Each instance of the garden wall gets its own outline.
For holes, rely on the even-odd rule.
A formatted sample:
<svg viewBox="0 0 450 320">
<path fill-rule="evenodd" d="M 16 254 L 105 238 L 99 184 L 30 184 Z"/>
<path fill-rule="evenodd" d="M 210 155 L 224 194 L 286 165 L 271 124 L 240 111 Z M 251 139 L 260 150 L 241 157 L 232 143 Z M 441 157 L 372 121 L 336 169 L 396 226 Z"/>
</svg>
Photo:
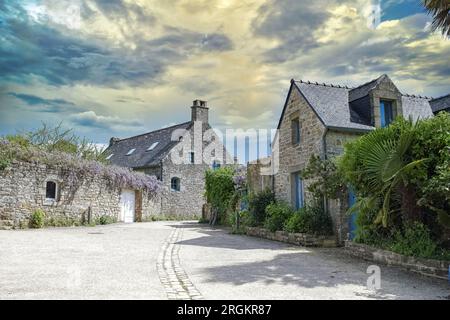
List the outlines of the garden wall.
<svg viewBox="0 0 450 320">
<path fill-rule="evenodd" d="M 350 241 L 346 241 L 345 246 L 345 250 L 348 254 L 367 260 L 384 264 L 402 267 L 406 269 L 423 275 L 446 280 L 449 279 L 449 271 L 450 262 L 437 260 L 417 258 L 403 255 L 357 243 Z"/>
<path fill-rule="evenodd" d="M 120 201 L 121 189 L 110 187 L 110 183 L 101 176 L 90 175 L 86 176 L 76 172 L 72 175 L 68 175 L 67 169 L 50 167 L 46 165 L 19 161 L 13 161 L 10 166 L 0 172 L 0 227 L 11 227 L 18 228 L 27 226 L 31 215 L 36 209 L 42 209 L 46 214 L 46 219 L 72 219 L 79 222 L 85 222 L 94 221 L 102 216 L 110 217 L 114 222 L 119 219 L 121 210 Z M 158 198 L 149 200 L 146 194 L 142 192 L 136 199 L 142 198 L 142 202 L 136 200 L 136 220 L 144 219 L 150 215 L 159 213 L 160 206 Z M 46 198 L 46 186 L 48 181 L 55 181 L 57 186 L 56 199 L 53 201 Z"/>
<path fill-rule="evenodd" d="M 283 231 L 270 232 L 270 231 L 264 228 L 254 227 L 246 227 L 246 235 L 282 242 L 300 246 L 313 247 L 336 247 L 336 239 L 332 236 L 317 236 L 309 234 L 299 233 L 290 233 Z"/>
</svg>

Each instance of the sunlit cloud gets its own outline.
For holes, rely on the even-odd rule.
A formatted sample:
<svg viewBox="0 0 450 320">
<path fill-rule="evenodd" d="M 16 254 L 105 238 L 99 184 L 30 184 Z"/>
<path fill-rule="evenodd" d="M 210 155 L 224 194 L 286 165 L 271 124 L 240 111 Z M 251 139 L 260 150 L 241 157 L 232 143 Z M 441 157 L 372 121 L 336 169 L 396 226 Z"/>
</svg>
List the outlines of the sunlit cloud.
<svg viewBox="0 0 450 320">
<path fill-rule="evenodd" d="M 125 137 L 189 120 L 191 100 L 199 98 L 209 101 L 211 125 L 220 128 L 272 128 L 276 126 L 291 78 L 347 85 L 357 85 L 387 73 L 403 92 L 436 96 L 450 92 L 450 42 L 429 30 L 430 17 L 413 0 L 380 1 L 381 13 L 380 22 L 372 28 L 367 14 L 374 2 L 362 0 L 301 1 L 293 0 L 180 0 L 168 1 L 146 0 L 84 0 L 70 1 L 35 0 L 0 3 L 0 23 L 2 30 L 0 37 L 0 135 L 39 125 L 42 120 L 55 123 L 62 120 L 67 126 L 99 143 L 106 143 L 111 135 Z"/>
</svg>

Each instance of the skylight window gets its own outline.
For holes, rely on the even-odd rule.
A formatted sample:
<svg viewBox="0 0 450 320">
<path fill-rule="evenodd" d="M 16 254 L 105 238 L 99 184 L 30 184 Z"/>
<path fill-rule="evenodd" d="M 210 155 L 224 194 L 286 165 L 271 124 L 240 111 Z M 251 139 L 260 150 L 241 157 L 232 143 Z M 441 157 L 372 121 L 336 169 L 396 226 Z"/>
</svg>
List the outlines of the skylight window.
<svg viewBox="0 0 450 320">
<path fill-rule="evenodd" d="M 107 156 L 106 159 L 106 160 L 110 160 L 114 154 L 111 154 Z"/>
<path fill-rule="evenodd" d="M 159 143 L 160 142 L 155 142 L 146 150 L 149 151 L 150 151 L 154 149 Z"/>
<path fill-rule="evenodd" d="M 129 151 L 127 154 L 127 156 L 133 154 L 136 149 L 134 148 L 130 150 Z"/>
</svg>

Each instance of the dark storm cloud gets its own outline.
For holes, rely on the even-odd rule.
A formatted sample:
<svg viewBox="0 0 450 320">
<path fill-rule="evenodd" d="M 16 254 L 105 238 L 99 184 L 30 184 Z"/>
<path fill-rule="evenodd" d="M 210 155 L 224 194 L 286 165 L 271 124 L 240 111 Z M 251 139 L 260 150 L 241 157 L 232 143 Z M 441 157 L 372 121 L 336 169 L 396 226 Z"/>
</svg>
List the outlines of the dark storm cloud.
<svg viewBox="0 0 450 320">
<path fill-rule="evenodd" d="M 322 8 L 327 4 L 323 1 L 274 0 L 272 0 L 259 8 L 258 12 L 258 16 L 253 23 L 254 33 L 259 36 L 281 40 L 281 44 L 275 48 L 268 50 L 265 54 L 267 62 L 284 62 L 296 56 L 301 52 L 305 52 L 318 46 L 317 42 L 312 33 L 329 17 L 329 13 Z"/>
<path fill-rule="evenodd" d="M 49 83 L 55 85 L 82 83 L 112 87 L 118 84 L 140 85 L 155 81 L 165 70 L 167 66 L 180 62 L 190 55 L 205 51 L 224 51 L 232 48 L 231 41 L 225 35 L 219 34 L 206 35 L 180 29 L 171 28 L 166 35 L 156 39 L 136 39 L 136 49 L 132 49 L 120 47 L 112 47 L 110 43 L 95 39 L 84 39 L 77 35 L 76 31 L 71 33 L 65 33 L 50 26 L 34 22 L 27 17 L 27 13 L 19 6 L 10 6 L 0 12 L 0 21 L 2 21 L 2 45 L 0 49 L 0 73 L 5 81 L 27 82 L 28 76 L 35 75 L 42 77 Z M 110 9 L 120 11 L 120 6 Z"/>
<path fill-rule="evenodd" d="M 73 114 L 69 119 L 73 124 L 86 127 L 92 127 L 96 128 L 116 130 L 134 128 L 140 128 L 144 125 L 140 120 L 130 120 L 117 117 L 113 116 L 108 116 L 98 115 L 93 111 L 88 111 L 76 114 Z"/>
<path fill-rule="evenodd" d="M 63 99 L 46 99 L 35 95 L 19 93 L 9 92 L 8 94 L 24 102 L 26 105 L 31 106 L 33 111 L 42 112 L 58 113 L 65 112 L 74 112 L 84 110 L 73 103 Z"/>
</svg>

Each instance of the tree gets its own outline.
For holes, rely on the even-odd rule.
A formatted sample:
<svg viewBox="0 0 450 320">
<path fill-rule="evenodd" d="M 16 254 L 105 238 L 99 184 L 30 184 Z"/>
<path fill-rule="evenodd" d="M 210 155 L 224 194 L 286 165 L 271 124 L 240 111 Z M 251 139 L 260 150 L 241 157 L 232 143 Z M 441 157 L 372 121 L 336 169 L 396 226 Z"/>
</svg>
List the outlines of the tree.
<svg viewBox="0 0 450 320">
<path fill-rule="evenodd" d="M 450 36 L 450 0 L 423 0 L 423 4 L 429 14 L 431 14 L 433 17 L 432 27 L 433 31 L 440 29 L 444 36 Z"/>
<path fill-rule="evenodd" d="M 94 160 L 106 163 L 105 155 L 101 152 L 103 151 L 93 143 L 84 138 L 79 137 L 73 133 L 72 129 L 64 129 L 61 122 L 57 126 L 52 126 L 42 123 L 41 127 L 35 130 L 4 137 L 9 141 L 24 147 L 32 145 L 46 152 L 54 152 L 54 151 L 67 153 L 75 155 L 80 158 L 90 160 Z"/>
<path fill-rule="evenodd" d="M 358 201 L 351 211 L 357 211 L 368 217 L 374 217 L 375 222 L 385 227 L 395 225 L 400 226 L 405 223 L 416 221 L 434 224 L 436 213 L 438 222 L 444 226 L 448 226 L 449 195 L 450 181 L 449 167 L 450 161 L 450 115 L 446 113 L 442 113 L 432 118 L 418 121 L 414 123 L 399 117 L 390 126 L 383 128 L 379 128 L 345 145 L 345 153 L 339 163 L 340 169 L 345 179 L 355 190 L 358 197 Z"/>
</svg>

